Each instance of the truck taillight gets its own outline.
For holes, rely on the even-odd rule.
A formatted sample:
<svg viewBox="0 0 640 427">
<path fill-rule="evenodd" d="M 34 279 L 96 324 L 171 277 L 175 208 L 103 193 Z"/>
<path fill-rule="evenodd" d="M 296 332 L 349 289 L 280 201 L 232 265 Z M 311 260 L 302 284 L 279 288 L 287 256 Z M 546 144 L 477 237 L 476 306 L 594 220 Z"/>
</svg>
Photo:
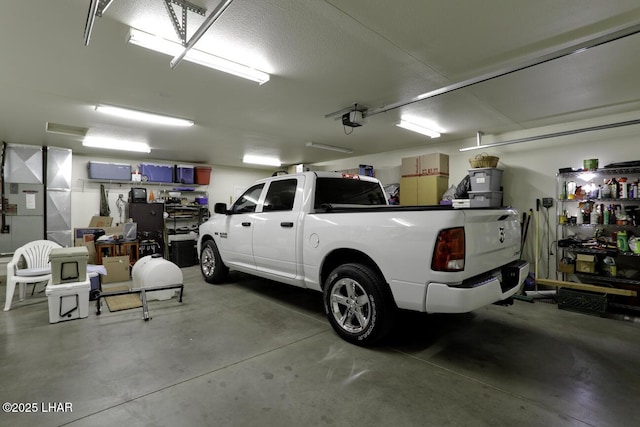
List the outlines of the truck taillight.
<svg viewBox="0 0 640 427">
<path fill-rule="evenodd" d="M 437 271 L 460 271 L 464 270 L 465 252 L 465 236 L 463 227 L 445 229 L 440 231 L 437 238 L 433 256 L 431 268 Z"/>
</svg>

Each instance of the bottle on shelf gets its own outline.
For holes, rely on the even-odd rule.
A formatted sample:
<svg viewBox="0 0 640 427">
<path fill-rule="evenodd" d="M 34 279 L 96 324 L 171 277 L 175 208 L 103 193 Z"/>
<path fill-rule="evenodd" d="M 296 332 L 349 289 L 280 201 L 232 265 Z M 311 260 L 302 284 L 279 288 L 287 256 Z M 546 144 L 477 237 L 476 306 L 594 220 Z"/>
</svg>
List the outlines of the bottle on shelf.
<svg viewBox="0 0 640 427">
<path fill-rule="evenodd" d="M 619 188 L 619 198 L 622 199 L 627 199 L 628 197 L 628 185 L 627 178 L 622 176 L 619 180 L 618 184 Z"/>
<path fill-rule="evenodd" d="M 611 187 L 607 179 L 606 181 L 605 179 L 604 184 L 601 188 L 601 199 L 607 199 L 611 198 Z"/>
<path fill-rule="evenodd" d="M 629 252 L 628 237 L 628 236 L 626 231 L 618 231 L 617 234 L 617 245 L 618 249 L 622 252 Z"/>
<path fill-rule="evenodd" d="M 611 193 L 610 197 L 613 199 L 615 199 L 619 198 L 618 187 L 618 181 L 614 178 L 613 177 L 610 181 L 610 189 Z"/>
<path fill-rule="evenodd" d="M 599 213 L 598 211 L 599 207 L 597 207 L 594 205 L 591 210 L 590 217 L 590 224 L 594 224 L 594 225 L 599 223 Z"/>
<path fill-rule="evenodd" d="M 615 261 L 616 260 L 612 257 L 608 256 L 604 258 L 603 262 L 605 266 L 605 270 L 608 272 L 611 277 L 616 277 L 617 275 L 617 267 Z"/>
<path fill-rule="evenodd" d="M 610 223 L 610 219 L 611 213 L 610 207 L 608 207 L 608 208 L 604 210 L 603 217 L 603 224 L 605 224 L 605 225 Z"/>
</svg>

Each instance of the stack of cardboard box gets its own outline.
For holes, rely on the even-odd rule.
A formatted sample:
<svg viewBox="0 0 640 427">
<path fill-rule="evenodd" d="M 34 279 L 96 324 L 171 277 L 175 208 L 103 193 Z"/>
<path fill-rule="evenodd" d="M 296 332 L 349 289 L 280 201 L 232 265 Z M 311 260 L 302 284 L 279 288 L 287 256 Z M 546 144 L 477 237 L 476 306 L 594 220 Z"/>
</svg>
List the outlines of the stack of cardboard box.
<svg viewBox="0 0 640 427">
<path fill-rule="evenodd" d="M 85 228 L 74 228 L 74 246 L 87 246 L 88 254 L 88 264 L 96 264 L 97 257 L 94 238 L 94 234 L 98 232 L 103 232 L 107 235 L 123 235 L 124 229 L 122 224 L 112 227 L 112 217 L 105 217 L 95 216 L 91 219 L 89 227 Z M 102 258 L 102 264 L 108 273 L 100 279 L 102 283 L 109 283 L 129 280 L 130 275 L 129 266 L 130 268 L 129 256 L 113 256 Z"/>
<path fill-rule="evenodd" d="M 434 153 L 425 155 L 402 158 L 402 175 L 400 185 L 400 204 L 405 206 L 426 205 L 436 205 L 440 203 L 443 195 L 448 190 L 449 166 L 449 159 L 448 155 L 440 153 Z"/>
</svg>

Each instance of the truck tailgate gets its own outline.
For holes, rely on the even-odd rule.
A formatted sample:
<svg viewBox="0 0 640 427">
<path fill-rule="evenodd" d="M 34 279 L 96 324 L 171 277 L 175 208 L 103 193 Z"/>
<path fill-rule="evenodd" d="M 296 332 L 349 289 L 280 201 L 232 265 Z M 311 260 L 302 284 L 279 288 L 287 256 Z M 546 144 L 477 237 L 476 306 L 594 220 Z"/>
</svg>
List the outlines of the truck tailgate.
<svg viewBox="0 0 640 427">
<path fill-rule="evenodd" d="M 510 209 L 468 209 L 464 211 L 465 217 L 465 239 L 466 243 L 465 264 L 465 270 L 473 274 L 485 272 L 518 259 L 520 255 L 520 225 L 517 211 Z"/>
</svg>

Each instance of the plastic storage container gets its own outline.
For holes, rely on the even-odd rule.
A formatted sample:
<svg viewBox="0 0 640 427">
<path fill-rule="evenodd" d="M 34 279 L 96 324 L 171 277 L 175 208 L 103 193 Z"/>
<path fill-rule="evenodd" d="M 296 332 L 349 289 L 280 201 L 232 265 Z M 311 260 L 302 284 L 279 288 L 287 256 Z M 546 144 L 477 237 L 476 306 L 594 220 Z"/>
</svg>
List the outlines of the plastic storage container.
<svg viewBox="0 0 640 427">
<path fill-rule="evenodd" d="M 61 284 L 46 287 L 45 293 L 48 298 L 49 318 L 49 323 L 56 323 L 62 321 L 89 317 L 88 316 L 89 294 L 91 285 L 89 280 L 85 281 Z"/>
<path fill-rule="evenodd" d="M 130 181 L 132 180 L 131 169 L 131 165 L 127 164 L 112 163 L 89 161 L 88 164 L 88 175 L 90 179 L 115 180 Z"/>
<path fill-rule="evenodd" d="M 183 274 L 179 267 L 175 264 L 160 257 L 146 256 L 136 262 L 132 268 L 132 272 L 133 288 L 151 288 L 155 286 L 161 286 L 183 284 Z M 145 293 L 147 300 L 167 300 L 173 297 L 179 290 L 169 289 L 150 292 Z"/>
<path fill-rule="evenodd" d="M 73 282 L 83 282 L 87 280 L 88 247 L 84 246 L 78 246 L 76 247 L 60 248 L 52 249 L 49 257 L 51 265 L 52 279 L 51 285 L 55 285 Z"/>
<path fill-rule="evenodd" d="M 196 247 L 196 242 L 191 240 L 186 240 L 182 241 L 172 241 L 170 244 L 170 261 L 174 263 L 179 267 L 187 267 L 192 266 L 197 264 Z"/>
<path fill-rule="evenodd" d="M 476 168 L 468 170 L 470 179 L 471 189 L 473 191 L 495 192 L 501 190 L 501 181 L 503 170 L 495 168 Z"/>
<path fill-rule="evenodd" d="M 209 185 L 211 172 L 211 167 L 196 166 L 195 169 L 195 184 L 202 185 Z"/>
<path fill-rule="evenodd" d="M 485 207 L 500 207 L 502 204 L 502 200 L 503 192 L 499 191 L 469 191 L 470 208 Z"/>
<path fill-rule="evenodd" d="M 145 163 L 141 163 L 140 166 L 140 172 L 142 176 L 143 181 L 154 182 L 163 182 L 172 183 L 174 178 L 174 166 L 170 165 L 157 164 Z"/>
<path fill-rule="evenodd" d="M 175 165 L 175 182 L 185 184 L 194 184 L 194 167 L 186 165 Z"/>
</svg>

